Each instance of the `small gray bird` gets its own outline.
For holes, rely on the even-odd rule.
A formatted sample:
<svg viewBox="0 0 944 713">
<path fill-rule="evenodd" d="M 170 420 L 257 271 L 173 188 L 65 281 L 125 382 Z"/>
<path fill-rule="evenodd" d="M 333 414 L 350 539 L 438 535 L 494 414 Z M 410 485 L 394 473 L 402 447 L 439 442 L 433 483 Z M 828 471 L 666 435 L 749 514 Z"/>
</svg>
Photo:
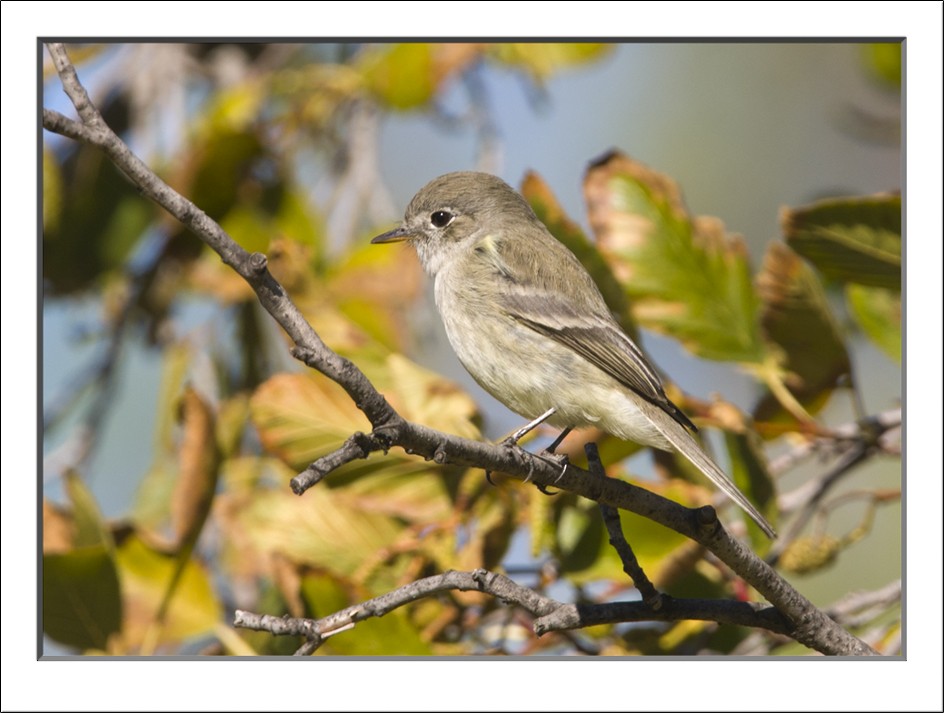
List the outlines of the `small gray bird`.
<svg viewBox="0 0 944 713">
<path fill-rule="evenodd" d="M 462 365 L 484 389 L 516 413 L 534 420 L 514 435 L 516 439 L 544 420 L 561 428 L 594 426 L 623 439 L 682 454 L 752 517 L 769 538 L 776 537 L 772 527 L 691 435 L 696 426 L 666 397 L 660 377 L 613 318 L 592 278 L 575 256 L 545 228 L 522 196 L 498 177 L 481 172 L 457 172 L 440 176 L 423 187 L 411 200 L 400 227 L 373 238 L 372 244 L 406 241 L 414 247 L 426 272 L 434 279 L 435 300 L 449 340 Z"/>
</svg>

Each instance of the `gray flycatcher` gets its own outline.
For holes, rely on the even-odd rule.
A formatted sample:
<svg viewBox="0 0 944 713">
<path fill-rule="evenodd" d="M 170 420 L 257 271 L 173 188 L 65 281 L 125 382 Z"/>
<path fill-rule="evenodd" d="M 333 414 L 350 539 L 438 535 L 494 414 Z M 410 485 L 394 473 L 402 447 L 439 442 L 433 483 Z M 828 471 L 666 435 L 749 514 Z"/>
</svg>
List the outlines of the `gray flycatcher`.
<svg viewBox="0 0 944 713">
<path fill-rule="evenodd" d="M 515 412 L 533 421 L 514 435 L 515 440 L 543 420 L 562 428 L 593 426 L 618 437 L 668 451 L 680 452 L 748 514 L 769 537 L 775 537 L 774 529 L 693 437 L 695 426 L 666 395 L 659 376 L 630 337 L 618 326 L 593 280 L 577 258 L 547 230 L 522 196 L 500 178 L 481 172 L 455 172 L 433 179 L 411 199 L 400 227 L 373 238 L 372 243 L 407 242 L 415 248 L 424 270 L 433 278 L 435 299 L 449 340 L 462 365 L 485 390 Z"/>
</svg>

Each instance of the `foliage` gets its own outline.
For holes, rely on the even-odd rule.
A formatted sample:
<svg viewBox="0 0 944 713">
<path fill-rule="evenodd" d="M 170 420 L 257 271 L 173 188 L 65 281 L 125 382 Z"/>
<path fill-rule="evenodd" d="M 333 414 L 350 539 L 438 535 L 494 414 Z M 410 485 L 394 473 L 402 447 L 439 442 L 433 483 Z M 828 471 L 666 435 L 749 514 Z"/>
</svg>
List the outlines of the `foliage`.
<svg viewBox="0 0 944 713">
<path fill-rule="evenodd" d="M 145 202 L 95 149 L 48 143 L 43 153 L 43 275 L 47 300 L 103 293 L 104 332 L 117 342 L 141 334 L 160 351 L 163 366 L 151 468 L 141 478 L 136 504 L 125 519 L 107 521 L 77 471 L 64 475 L 66 502 L 43 501 L 43 624 L 47 637 L 78 652 L 120 654 L 182 653 L 284 654 L 298 645 L 273 636 L 230 631 L 226 613 L 238 608 L 318 618 L 434 572 L 501 568 L 515 536 L 530 537 L 532 556 L 554 565 L 533 571 L 537 589 L 563 585 L 577 601 L 608 598 L 630 587 L 595 508 L 573 496 L 546 497 L 533 488 L 486 482 L 481 471 L 440 465 L 400 451 L 351 463 L 299 499 L 287 488 L 290 477 L 370 424 L 336 383 L 285 361 L 286 342 L 271 327 L 248 287 L 187 233 Z M 244 48 L 243 82 L 208 85 L 199 72 L 187 78 L 202 102 L 162 172 L 167 181 L 215 218 L 243 247 L 268 254 L 270 269 L 329 347 L 356 362 L 404 418 L 468 438 L 482 438 L 476 404 L 458 385 L 414 362 L 420 328 L 407 317 L 422 292 L 417 263 L 407 251 L 369 249 L 360 238 L 381 223 L 365 199 L 346 236 L 328 230 L 350 207 L 337 192 L 319 205 L 305 187 L 303 157 L 347 188 L 349 174 L 324 167 L 352 165 L 357 150 L 350 120 L 362 112 L 430 111 L 447 87 L 486 62 L 543 86 L 557 71 L 605 56 L 602 44 L 410 44 L 293 48 L 277 63 L 260 47 Z M 897 361 L 901 358 L 900 199 L 896 196 L 839 197 L 783 213 L 783 241 L 773 242 L 755 274 L 742 240 L 727 234 L 719 219 L 690 215 L 674 180 L 616 151 L 592 163 L 583 181 L 592 239 L 568 216 L 537 173 L 527 176 L 521 190 L 554 234 L 584 262 L 627 332 L 650 329 L 677 340 L 694 355 L 744 369 L 763 386 L 750 416 L 725 403 L 695 403 L 669 384 L 670 395 L 708 427 L 720 431 L 738 485 L 774 519 L 778 488 L 765 457 L 762 438 L 799 437 L 851 373 L 850 338 L 830 291 L 840 285 L 856 330 Z M 318 655 L 456 655 L 511 649 L 517 625 L 494 600 L 474 591 L 426 599 L 328 640 Z M 623 516 L 626 535 L 656 586 L 674 596 L 756 598 L 679 536 L 638 517 Z M 719 636 L 708 622 L 669 626 L 595 627 L 579 634 L 583 649 L 622 655 L 688 653 L 698 644 L 730 653 L 748 632 Z M 645 486 L 689 506 L 711 502 L 711 492 L 676 463 Z M 187 300 L 210 306 L 222 328 L 207 344 L 173 331 L 174 315 Z M 844 539 L 822 536 L 816 558 L 797 545 L 783 557 L 792 571 L 812 571 L 840 555 Z M 639 447 L 600 437 L 610 476 L 637 481 L 622 461 Z M 106 117 L 131 126 L 131 87 L 109 94 Z M 519 647 L 522 652 L 571 652 L 574 644 L 566 637 L 546 637 Z M 748 526 L 755 549 L 768 545 Z M 195 63 L 213 48 L 193 47 Z"/>
</svg>

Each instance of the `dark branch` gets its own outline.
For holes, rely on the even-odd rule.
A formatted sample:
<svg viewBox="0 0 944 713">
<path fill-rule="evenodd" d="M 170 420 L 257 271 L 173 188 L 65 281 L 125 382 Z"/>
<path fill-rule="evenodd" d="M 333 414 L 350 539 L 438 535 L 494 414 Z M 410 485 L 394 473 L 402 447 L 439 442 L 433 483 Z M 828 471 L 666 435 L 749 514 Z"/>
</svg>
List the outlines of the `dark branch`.
<svg viewBox="0 0 944 713">
<path fill-rule="evenodd" d="M 623 564 L 623 570 L 631 579 L 648 607 L 654 610 L 660 609 L 662 604 L 661 594 L 655 587 L 646 575 L 639 563 L 623 532 L 618 510 L 610 506 L 601 504 L 600 508 L 609 538 L 609 542 L 617 552 Z M 599 477 L 606 477 L 595 443 L 587 443 L 585 449 L 590 470 Z"/>
</svg>

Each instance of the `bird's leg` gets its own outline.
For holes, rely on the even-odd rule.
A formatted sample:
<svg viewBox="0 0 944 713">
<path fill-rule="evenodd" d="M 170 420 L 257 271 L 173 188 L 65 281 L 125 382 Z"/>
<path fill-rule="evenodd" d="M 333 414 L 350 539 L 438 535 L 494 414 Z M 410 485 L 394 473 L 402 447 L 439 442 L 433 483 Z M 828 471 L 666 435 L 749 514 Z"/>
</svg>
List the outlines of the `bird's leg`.
<svg viewBox="0 0 944 713">
<path fill-rule="evenodd" d="M 567 454 L 556 455 L 555 451 L 560 445 L 569 433 L 573 430 L 573 426 L 568 426 L 561 432 L 549 446 L 536 455 L 538 457 L 558 465 L 561 469 L 558 480 L 566 470 L 568 459 Z M 556 413 L 556 407 L 551 407 L 546 412 L 517 431 L 505 441 L 505 445 L 516 445 L 519 439 Z M 537 485 L 538 490 L 547 495 L 554 495 L 542 485 Z M 524 481 L 530 481 L 530 477 Z"/>
<path fill-rule="evenodd" d="M 540 416 L 525 425 L 517 430 L 510 436 L 504 439 L 501 444 L 507 447 L 517 447 L 519 440 L 553 415 L 556 411 L 556 407 L 551 407 Z M 486 471 L 486 479 L 491 485 L 495 485 L 492 480 L 490 471 Z M 556 447 L 559 443 L 559 438 L 553 445 Z M 526 483 L 530 478 L 530 473 L 528 477 L 525 481 Z"/>
<path fill-rule="evenodd" d="M 569 426 L 564 429 L 561 432 L 550 445 L 537 455 L 545 460 L 549 460 L 562 467 L 557 479 L 559 481 L 566 469 L 569 460 L 567 454 L 555 454 L 556 449 L 573 429 L 573 426 Z M 550 493 L 544 486 L 538 485 L 538 489 L 543 493 L 547 495 L 552 495 L 555 493 Z"/>
<path fill-rule="evenodd" d="M 512 446 L 517 445 L 518 441 L 535 428 L 552 416 L 557 411 L 556 407 L 551 407 L 541 415 L 516 431 L 509 437 L 505 439 L 502 443 L 507 446 Z"/>
<path fill-rule="evenodd" d="M 569 426 L 564 429 L 561 432 L 558 436 L 543 452 L 555 456 L 555 450 L 563 441 L 569 433 L 573 430 L 574 426 Z"/>
</svg>

